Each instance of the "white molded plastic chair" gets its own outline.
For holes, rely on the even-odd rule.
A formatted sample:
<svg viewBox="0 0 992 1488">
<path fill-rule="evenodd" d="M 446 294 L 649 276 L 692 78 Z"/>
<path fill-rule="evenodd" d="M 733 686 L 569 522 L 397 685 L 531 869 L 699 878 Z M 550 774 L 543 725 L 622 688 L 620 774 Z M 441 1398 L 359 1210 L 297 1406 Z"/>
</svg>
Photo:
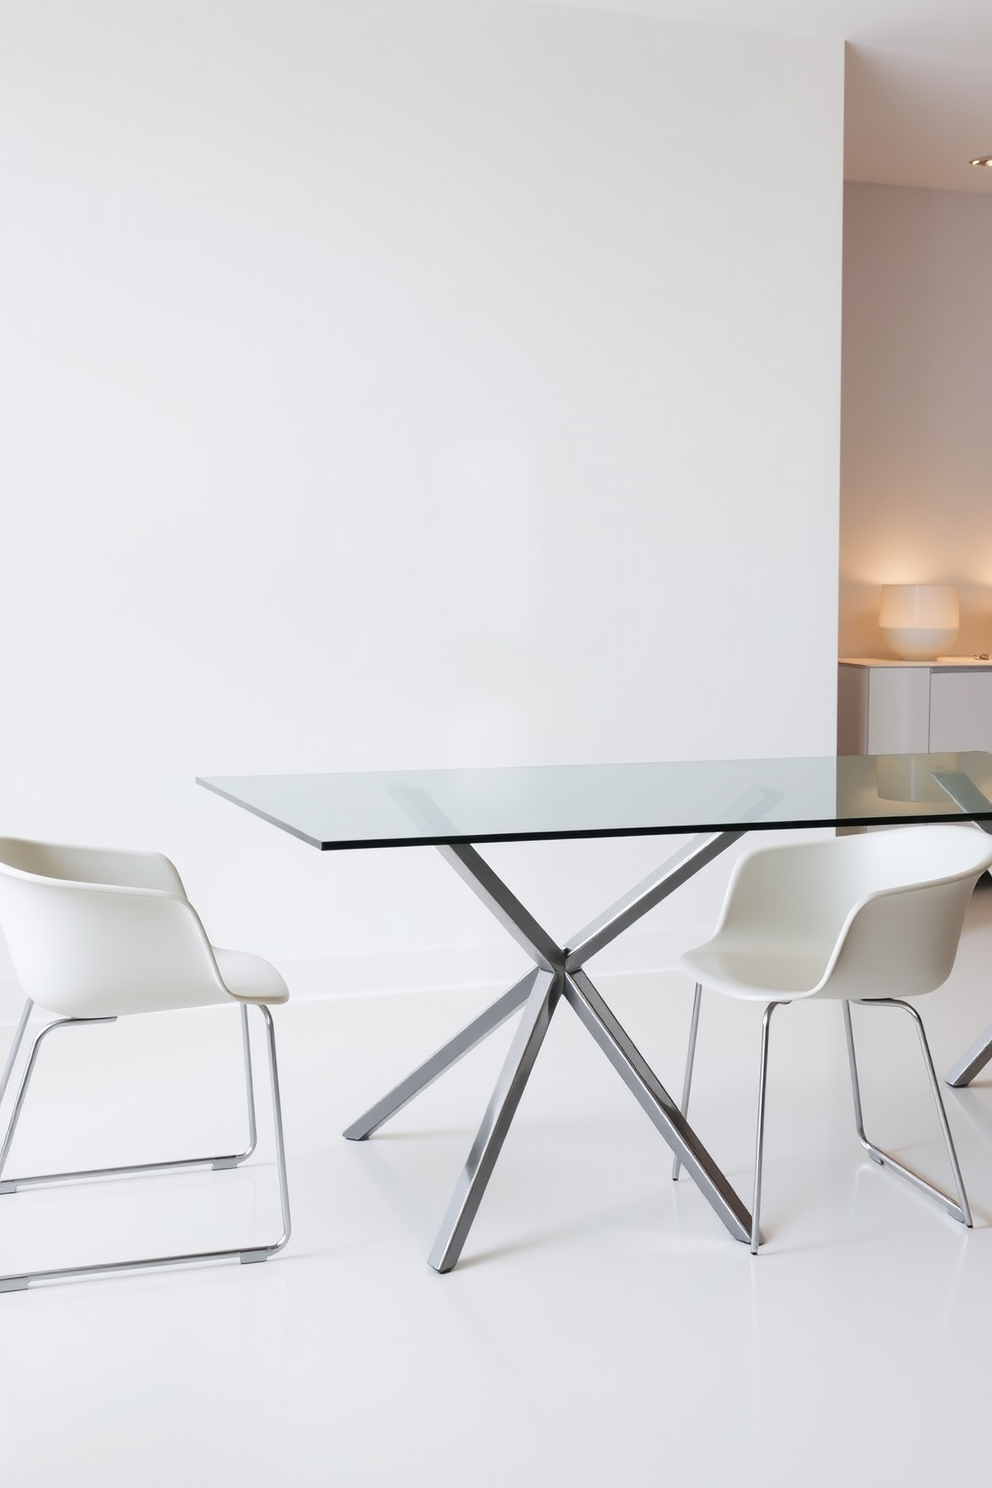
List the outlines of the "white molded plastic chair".
<svg viewBox="0 0 992 1488">
<path fill-rule="evenodd" d="M 262 1262 L 286 1246 L 291 1228 L 274 1031 L 269 1005 L 286 1002 L 289 989 L 276 969 L 255 955 L 212 947 L 172 863 L 160 854 L 68 846 L 0 837 L 0 921 L 19 981 L 27 999 L 0 1082 L 1 1104 L 35 1002 L 61 1016 L 38 1034 L 31 1049 L 0 1154 L 0 1194 L 74 1179 L 160 1171 L 208 1165 L 216 1169 L 234 1168 L 250 1156 L 257 1142 L 247 1007 L 257 1006 L 266 1026 L 282 1224 L 282 1236 L 274 1243 L 0 1276 L 0 1291 L 20 1290 L 37 1280 L 238 1256 L 243 1263 Z M 213 1004 L 240 1005 L 249 1126 L 249 1144 L 242 1153 L 11 1179 L 1 1178 L 42 1042 L 55 1028 L 115 1020 L 118 1016 L 191 1008 Z"/>
<path fill-rule="evenodd" d="M 926 825 L 756 849 L 737 861 L 716 932 L 707 943 L 683 955 L 679 964 L 696 982 L 682 1105 L 683 1115 L 688 1108 L 702 987 L 766 1004 L 762 1027 L 751 1244 L 752 1254 L 758 1249 L 766 1085 L 770 1020 L 776 1006 L 794 1001 L 827 998 L 842 1000 L 859 1139 L 875 1162 L 895 1170 L 943 1204 L 951 1215 L 970 1227 L 970 1211 L 923 1025 L 917 1010 L 901 999 L 930 993 L 945 982 L 953 966 L 968 901 L 976 881 L 992 863 L 992 839 L 969 825 Z M 865 1136 L 850 1009 L 851 1002 L 903 1008 L 914 1019 L 958 1193 L 957 1203 L 872 1144 Z"/>
</svg>

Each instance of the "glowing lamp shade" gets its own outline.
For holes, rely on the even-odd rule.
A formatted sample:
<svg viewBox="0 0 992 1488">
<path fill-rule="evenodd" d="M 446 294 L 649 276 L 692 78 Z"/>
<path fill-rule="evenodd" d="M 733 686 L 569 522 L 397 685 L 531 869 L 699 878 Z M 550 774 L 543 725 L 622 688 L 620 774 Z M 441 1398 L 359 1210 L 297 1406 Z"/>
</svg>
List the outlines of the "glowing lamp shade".
<svg viewBox="0 0 992 1488">
<path fill-rule="evenodd" d="M 881 588 L 880 627 L 887 643 L 896 655 L 904 660 L 928 661 L 945 652 L 956 636 L 959 628 L 959 597 L 957 585 L 886 585 Z"/>
</svg>

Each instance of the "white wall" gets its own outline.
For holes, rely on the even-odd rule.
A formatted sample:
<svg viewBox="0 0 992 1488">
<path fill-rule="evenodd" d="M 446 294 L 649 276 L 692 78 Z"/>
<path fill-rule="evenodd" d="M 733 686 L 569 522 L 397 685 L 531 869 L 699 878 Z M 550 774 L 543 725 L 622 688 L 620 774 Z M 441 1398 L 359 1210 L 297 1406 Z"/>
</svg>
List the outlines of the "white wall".
<svg viewBox="0 0 992 1488">
<path fill-rule="evenodd" d="M 194 774 L 832 752 L 834 725 L 843 53 L 839 44 L 525 5 L 400 0 L 7 0 L 0 11 L 0 247 L 3 540 L 0 549 L 0 820 L 6 832 L 159 846 L 175 856 L 215 938 L 283 958 L 343 957 L 337 982 L 415 979 L 434 954 L 462 946 L 458 975 L 472 980 L 501 936 L 438 858 L 407 852 L 324 857 L 194 787 Z M 551 917 L 580 921 L 659 856 L 656 843 L 504 849 L 494 857 Z M 703 918 L 690 894 L 669 915 Z"/>
<path fill-rule="evenodd" d="M 845 191 L 840 654 L 889 656 L 877 626 L 880 583 L 953 582 L 961 584 L 962 626 L 952 654 L 992 652 L 992 296 L 988 293 L 992 253 L 992 197 L 968 193 L 849 183 Z"/>
</svg>

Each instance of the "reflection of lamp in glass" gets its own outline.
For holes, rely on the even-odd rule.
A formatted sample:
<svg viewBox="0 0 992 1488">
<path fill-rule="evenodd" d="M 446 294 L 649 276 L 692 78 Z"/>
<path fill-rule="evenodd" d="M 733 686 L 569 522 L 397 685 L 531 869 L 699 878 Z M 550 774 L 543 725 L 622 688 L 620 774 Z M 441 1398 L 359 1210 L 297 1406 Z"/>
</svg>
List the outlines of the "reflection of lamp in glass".
<svg viewBox="0 0 992 1488">
<path fill-rule="evenodd" d="M 903 660 L 932 661 L 954 641 L 959 627 L 959 599 L 957 585 L 884 585 L 881 590 L 880 627 L 888 645 Z"/>
</svg>

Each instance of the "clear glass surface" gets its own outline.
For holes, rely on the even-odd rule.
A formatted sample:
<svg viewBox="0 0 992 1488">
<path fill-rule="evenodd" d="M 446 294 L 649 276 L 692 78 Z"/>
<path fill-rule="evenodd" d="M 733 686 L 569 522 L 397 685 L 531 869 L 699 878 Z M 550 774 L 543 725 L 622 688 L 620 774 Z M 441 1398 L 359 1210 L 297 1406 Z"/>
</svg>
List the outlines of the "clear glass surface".
<svg viewBox="0 0 992 1488">
<path fill-rule="evenodd" d="M 718 830 L 890 824 L 959 818 L 992 821 L 992 754 L 970 752 L 955 754 L 822 757 L 764 760 L 684 762 L 202 778 L 198 783 L 316 847 L 328 849 L 608 836 L 677 834 Z M 941 780 L 959 797 L 953 800 Z"/>
</svg>

